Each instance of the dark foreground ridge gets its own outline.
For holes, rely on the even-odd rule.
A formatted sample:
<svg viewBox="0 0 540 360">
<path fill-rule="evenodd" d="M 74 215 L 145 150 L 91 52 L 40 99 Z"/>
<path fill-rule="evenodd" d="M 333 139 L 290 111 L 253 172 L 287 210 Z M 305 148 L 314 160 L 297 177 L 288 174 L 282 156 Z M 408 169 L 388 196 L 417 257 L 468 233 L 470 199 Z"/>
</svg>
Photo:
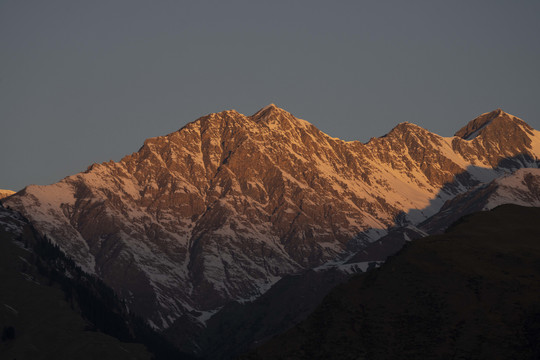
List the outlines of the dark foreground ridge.
<svg viewBox="0 0 540 360">
<path fill-rule="evenodd" d="M 540 247 L 539 208 L 529 208 L 512 205 L 503 205 L 491 211 L 466 216 L 453 225 L 445 234 L 427 237 L 411 243 L 379 269 L 357 276 L 332 291 L 314 313 L 298 326 L 266 343 L 241 359 L 538 359 L 540 354 Z"/>
<path fill-rule="evenodd" d="M 0 223 L 5 228 L 0 228 L 0 278 L 2 289 L 0 293 L 0 328 L 2 335 L 0 342 L 0 359 L 152 359 L 196 359 L 179 351 L 141 319 L 127 311 L 125 305 L 110 288 L 97 278 L 81 271 L 71 259 L 45 237 L 41 237 L 23 217 L 0 206 Z M 21 228 L 20 235 L 9 230 L 16 226 Z"/>
</svg>

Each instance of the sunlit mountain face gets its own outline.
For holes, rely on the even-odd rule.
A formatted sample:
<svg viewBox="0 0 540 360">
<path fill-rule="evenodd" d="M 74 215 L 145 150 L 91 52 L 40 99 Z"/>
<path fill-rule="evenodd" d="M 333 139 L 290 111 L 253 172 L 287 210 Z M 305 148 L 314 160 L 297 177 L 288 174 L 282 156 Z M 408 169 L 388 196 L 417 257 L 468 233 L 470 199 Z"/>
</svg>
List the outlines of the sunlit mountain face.
<svg viewBox="0 0 540 360">
<path fill-rule="evenodd" d="M 521 120 L 499 109 L 479 116 L 457 131 L 454 137 L 443 137 L 410 123 L 401 123 L 384 136 L 365 143 L 337 139 L 325 134 L 312 125 L 271 104 L 249 117 L 232 110 L 205 116 L 168 135 L 147 139 L 141 149 L 119 161 L 92 165 L 85 171 L 48 186 L 30 186 L 4 200 L 2 204 L 24 215 L 41 234 L 56 244 L 86 272 L 96 275 L 115 290 L 130 310 L 142 316 L 155 328 L 161 330 L 176 328 L 180 322 L 203 328 L 210 317 L 231 301 L 245 302 L 257 299 L 286 275 L 337 268 L 347 273 L 366 270 L 370 262 L 381 261 L 413 238 L 444 230 L 458 215 L 508 202 L 540 206 L 538 160 L 540 153 L 540 133 Z M 399 237 L 390 248 L 379 250 L 374 258 L 366 250 L 388 235 Z"/>
<path fill-rule="evenodd" d="M 9 190 L 0 189 L 0 199 L 2 199 L 12 195 L 16 192 Z"/>
</svg>

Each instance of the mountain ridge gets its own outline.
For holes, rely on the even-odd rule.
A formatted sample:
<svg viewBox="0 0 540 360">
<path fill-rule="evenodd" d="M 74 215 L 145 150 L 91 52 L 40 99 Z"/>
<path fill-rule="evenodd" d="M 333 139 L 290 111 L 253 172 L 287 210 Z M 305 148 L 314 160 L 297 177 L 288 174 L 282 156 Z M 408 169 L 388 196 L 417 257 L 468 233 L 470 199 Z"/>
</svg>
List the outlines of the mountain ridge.
<svg viewBox="0 0 540 360">
<path fill-rule="evenodd" d="M 347 257 L 383 235 L 395 224 L 417 224 L 438 211 L 446 201 L 461 193 L 521 167 L 538 166 L 536 160 L 540 154 L 540 135 L 518 123 L 509 135 L 514 136 L 497 147 L 491 142 L 439 136 L 410 123 L 399 124 L 386 136 L 372 139 L 365 144 L 357 141 L 348 142 L 330 137 L 312 125 L 270 104 L 250 117 L 231 110 L 204 116 L 168 135 L 147 139 L 138 152 L 125 156 L 121 161 L 93 164 L 85 171 L 48 186 L 30 186 L 3 202 L 31 219 L 37 229 L 54 241 L 87 271 L 98 275 L 125 299 L 130 308 L 144 316 L 158 329 L 168 328 L 180 315 L 191 314 L 198 321 L 230 301 L 258 297 L 283 276 L 318 266 L 330 260 Z"/>
</svg>

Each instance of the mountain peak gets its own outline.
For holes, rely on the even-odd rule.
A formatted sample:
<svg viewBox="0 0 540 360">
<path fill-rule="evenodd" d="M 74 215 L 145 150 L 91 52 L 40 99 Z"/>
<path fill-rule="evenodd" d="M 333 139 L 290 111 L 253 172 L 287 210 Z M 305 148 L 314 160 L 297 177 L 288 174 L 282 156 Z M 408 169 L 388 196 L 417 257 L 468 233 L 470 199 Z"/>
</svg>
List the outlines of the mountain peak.
<svg viewBox="0 0 540 360">
<path fill-rule="evenodd" d="M 402 122 L 397 125 L 393 128 L 388 133 L 381 137 L 388 137 L 401 135 L 405 133 L 418 132 L 426 132 L 427 130 L 415 124 L 405 121 L 407 122 Z"/>
<path fill-rule="evenodd" d="M 285 110 L 276 106 L 276 105 L 272 103 L 264 107 L 255 113 L 252 117 L 255 121 L 258 121 L 271 118 L 276 116 L 283 115 L 292 116 L 292 114 L 291 114 Z"/>
<path fill-rule="evenodd" d="M 281 109 L 274 104 L 275 103 L 271 103 L 261 109 L 261 111 L 269 109 Z"/>
<path fill-rule="evenodd" d="M 471 140 L 490 131 L 493 127 L 502 130 L 506 128 L 514 128 L 517 126 L 523 126 L 530 130 L 530 127 L 522 120 L 512 115 L 505 112 L 502 109 L 498 108 L 490 112 L 482 114 L 471 121 L 454 134 L 455 136 L 460 137 L 466 140 Z"/>
<path fill-rule="evenodd" d="M 297 118 L 287 111 L 273 104 L 269 104 L 251 116 L 249 118 L 256 123 L 265 127 L 276 130 L 285 131 L 290 131 L 293 129 L 304 129 L 313 127 L 310 123 L 304 120 Z"/>
<path fill-rule="evenodd" d="M 415 124 L 407 121 L 403 122 L 402 122 L 395 126 L 394 129 L 417 129 L 426 130 L 424 129 L 418 125 Z"/>
</svg>

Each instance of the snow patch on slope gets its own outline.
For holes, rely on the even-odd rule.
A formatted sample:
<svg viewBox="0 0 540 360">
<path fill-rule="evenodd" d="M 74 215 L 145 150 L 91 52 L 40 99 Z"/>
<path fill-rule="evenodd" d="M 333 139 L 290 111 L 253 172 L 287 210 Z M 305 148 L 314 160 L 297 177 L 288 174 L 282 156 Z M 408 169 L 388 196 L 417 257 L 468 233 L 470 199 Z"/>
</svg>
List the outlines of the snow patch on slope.
<svg viewBox="0 0 540 360">
<path fill-rule="evenodd" d="M 528 168 L 524 168 L 518 170 L 514 173 L 494 181 L 498 186 L 496 192 L 490 198 L 483 210 L 490 210 L 500 205 L 507 204 L 512 204 L 524 206 L 533 206 L 540 207 L 540 169 Z"/>
<path fill-rule="evenodd" d="M 74 189 L 64 181 L 58 183 L 46 186 L 31 185 L 25 188 L 25 196 L 18 197 L 15 201 L 17 205 L 16 209 L 20 211 L 33 223 L 35 227 L 42 235 L 46 235 L 52 242 L 60 245 L 67 254 L 76 260 L 83 270 L 91 274 L 95 274 L 95 260 L 86 241 L 76 229 L 71 224 L 65 213 L 73 209 L 76 200 L 74 196 Z"/>
</svg>

